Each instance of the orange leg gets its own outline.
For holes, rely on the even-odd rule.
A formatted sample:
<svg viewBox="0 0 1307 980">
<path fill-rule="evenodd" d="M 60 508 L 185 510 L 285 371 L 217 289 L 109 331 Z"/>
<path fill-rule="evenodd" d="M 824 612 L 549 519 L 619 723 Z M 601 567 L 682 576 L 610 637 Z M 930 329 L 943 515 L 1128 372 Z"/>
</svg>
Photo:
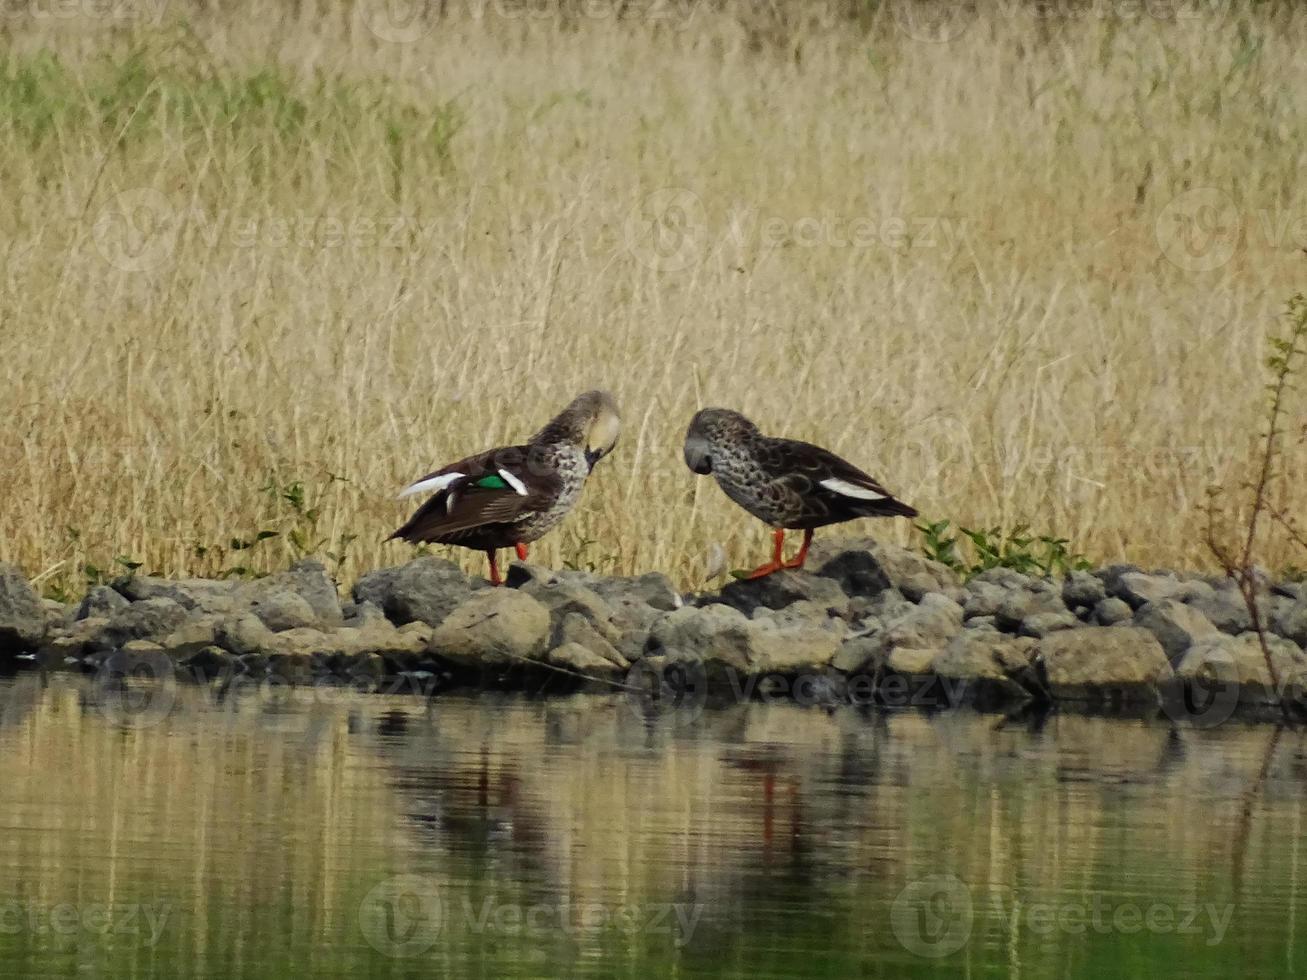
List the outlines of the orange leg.
<svg viewBox="0 0 1307 980">
<path fill-rule="evenodd" d="M 773 531 L 773 556 L 771 562 L 758 567 L 745 577 L 750 580 L 760 578 L 773 573 L 785 567 L 783 560 L 783 554 L 784 530 L 778 528 Z"/>
<path fill-rule="evenodd" d="M 496 558 L 496 551 L 487 549 L 486 553 L 489 562 L 490 576 L 490 581 L 493 586 L 501 586 L 503 583 L 499 570 Z"/>
<path fill-rule="evenodd" d="M 803 569 L 814 534 L 813 529 L 805 529 L 801 548 L 796 556 L 793 560 L 783 563 L 783 567 L 789 569 Z"/>
<path fill-rule="evenodd" d="M 520 561 L 525 562 L 528 560 L 528 547 L 525 543 L 517 542 L 515 546 L 516 555 Z"/>
</svg>

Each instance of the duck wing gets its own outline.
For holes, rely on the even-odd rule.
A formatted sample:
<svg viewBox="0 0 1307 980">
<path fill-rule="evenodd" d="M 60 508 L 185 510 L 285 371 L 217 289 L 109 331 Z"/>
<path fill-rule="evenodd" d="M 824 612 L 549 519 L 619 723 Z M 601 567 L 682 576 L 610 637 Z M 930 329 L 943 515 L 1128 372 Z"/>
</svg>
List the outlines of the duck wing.
<svg viewBox="0 0 1307 980">
<path fill-rule="evenodd" d="M 774 439 L 769 441 L 760 461 L 773 478 L 779 492 L 787 496 L 791 506 L 803 515 L 795 517 L 804 521 L 838 522 L 861 516 L 916 516 L 916 509 L 896 499 L 880 482 L 846 460 L 819 446 L 795 440 Z"/>
<path fill-rule="evenodd" d="M 512 524 L 548 506 L 562 484 L 556 472 L 538 465 L 529 465 L 529 446 L 516 446 L 497 449 L 471 456 L 426 475 L 407 488 L 400 496 L 429 492 L 433 494 L 405 524 L 391 536 L 414 543 L 440 540 L 492 524 Z"/>
</svg>

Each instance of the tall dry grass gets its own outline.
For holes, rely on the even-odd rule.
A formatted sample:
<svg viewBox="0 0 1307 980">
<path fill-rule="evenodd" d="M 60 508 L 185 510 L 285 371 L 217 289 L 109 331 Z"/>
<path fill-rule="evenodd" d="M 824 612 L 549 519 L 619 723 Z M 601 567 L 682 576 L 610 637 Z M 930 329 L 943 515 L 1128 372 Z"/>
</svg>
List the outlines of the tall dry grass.
<svg viewBox="0 0 1307 980">
<path fill-rule="evenodd" d="M 1307 15 L 1289 5 L 1177 4 L 1172 15 L 1140 14 L 1135 5 L 1042 5 L 792 4 L 431 3 L 416 21 L 383 4 L 238 2 L 194 7 L 134 0 L 125 7 L 34 7 L 7 13 L 0 121 L 4 270 L 0 328 L 0 556 L 68 587 L 123 557 L 164 572 L 270 568 L 305 550 L 334 554 L 343 579 L 410 553 L 380 541 L 406 514 L 393 491 L 437 462 L 526 435 L 583 387 L 610 386 L 625 409 L 625 435 L 571 521 L 537 547 L 540 561 L 701 579 L 709 542 L 724 542 L 737 565 L 761 554 L 764 530 L 681 464 L 678 448 L 686 421 L 701 404 L 736 406 L 771 431 L 822 442 L 865 466 L 927 515 L 972 525 L 1030 523 L 1098 559 L 1205 565 L 1201 506 L 1208 483 L 1241 479 L 1260 415 L 1262 340 L 1284 298 L 1304 282 Z M 1277 488 L 1284 505 L 1307 503 L 1300 480 Z M 873 530 L 902 542 L 911 529 L 898 521 Z"/>
</svg>

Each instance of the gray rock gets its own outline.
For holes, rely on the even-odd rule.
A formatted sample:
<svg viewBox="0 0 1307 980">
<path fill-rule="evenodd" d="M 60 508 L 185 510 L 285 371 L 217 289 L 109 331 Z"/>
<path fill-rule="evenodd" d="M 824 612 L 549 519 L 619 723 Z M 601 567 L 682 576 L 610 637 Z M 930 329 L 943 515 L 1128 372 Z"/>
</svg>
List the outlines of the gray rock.
<svg viewBox="0 0 1307 980">
<path fill-rule="evenodd" d="M 232 613 L 245 605 L 244 592 L 247 583 L 236 580 L 215 580 L 190 578 L 174 579 L 134 574 L 114 582 L 114 589 L 132 603 L 153 599 L 169 599 L 187 610 L 209 613 Z M 106 615 L 113 611 L 106 605 L 96 615 Z"/>
<path fill-rule="evenodd" d="M 1235 637 L 1216 634 L 1197 640 L 1176 666 L 1177 677 L 1186 682 L 1201 684 L 1209 696 L 1223 687 L 1236 689 L 1238 704 L 1278 704 L 1281 694 L 1291 700 L 1299 700 L 1307 685 L 1307 655 L 1292 642 L 1272 636 L 1267 639 L 1279 687 L 1277 691 L 1267 670 L 1265 654 L 1255 632 Z"/>
<path fill-rule="evenodd" d="M 1121 580 L 1124 575 L 1142 571 L 1136 564 L 1114 564 L 1104 568 L 1094 570 L 1091 574 L 1103 581 L 1107 596 L 1118 596 L 1121 585 Z"/>
<path fill-rule="evenodd" d="M 48 666 L 63 666 L 80 661 L 92 651 L 107 649 L 109 645 L 103 641 L 102 637 L 109 624 L 109 619 L 102 617 L 91 617 L 84 620 L 78 620 L 67 626 L 51 631 L 40 649 L 38 658 L 41 663 Z"/>
<path fill-rule="evenodd" d="M 840 617 L 831 615 L 828 607 L 820 603 L 808 600 L 801 600 L 778 610 L 761 607 L 754 610 L 751 618 L 755 620 L 764 620 L 776 627 L 817 629 L 837 632 L 843 635 L 848 632 L 847 621 Z"/>
<path fill-rule="evenodd" d="M 719 604 L 712 604 L 701 607 L 688 606 L 663 615 L 654 625 L 646 644 L 645 653 L 651 656 L 666 656 L 672 661 L 691 659 L 731 668 L 742 672 L 748 669 L 748 633 L 751 621 L 735 607 Z"/>
<path fill-rule="evenodd" d="M 977 616 L 964 621 L 964 629 L 968 630 L 1000 632 L 997 624 L 997 620 L 995 616 Z"/>
<path fill-rule="evenodd" d="M 338 625 L 343 619 L 336 585 L 321 562 L 313 559 L 296 562 L 288 571 L 275 573 L 253 583 L 251 589 L 255 603 L 261 604 L 269 601 L 274 597 L 289 592 L 300 596 L 311 609 L 315 622 L 325 625 Z"/>
<path fill-rule="evenodd" d="M 1228 582 L 1206 594 L 1193 596 L 1189 601 L 1214 627 L 1225 634 L 1236 635 L 1252 629 L 1252 617 L 1242 596 L 1232 582 Z M 1269 613 L 1269 607 L 1259 600 L 1259 604 L 1265 613 Z"/>
<path fill-rule="evenodd" d="M 473 593 L 473 587 L 461 570 L 450 561 L 427 556 L 396 567 L 381 569 L 362 576 L 355 585 L 352 592 L 355 603 L 370 602 L 382 609 L 390 620 L 398 626 L 415 621 L 437 626 Z"/>
<path fill-rule="evenodd" d="M 170 656 L 179 661 L 193 657 L 205 649 L 215 645 L 219 617 L 208 614 L 190 617 L 178 627 L 159 641 L 160 647 Z"/>
<path fill-rule="evenodd" d="M 551 627 L 550 612 L 541 602 L 518 590 L 506 588 L 477 590 L 440 621 L 431 638 L 430 651 L 457 664 L 468 666 L 508 667 L 539 659 L 546 649 Z"/>
<path fill-rule="evenodd" d="M 968 582 L 968 587 L 977 584 L 991 584 L 999 587 L 1006 591 L 1029 589 L 1035 580 L 1024 574 L 1008 568 L 1000 567 L 994 567 L 978 573 Z"/>
<path fill-rule="evenodd" d="M 1300 647 L 1307 647 L 1307 599 L 1286 600 L 1282 608 L 1277 610 L 1272 618 L 1271 627 L 1277 634 L 1295 643 Z"/>
<path fill-rule="evenodd" d="M 847 542 L 840 542 L 838 547 L 823 558 L 819 548 L 808 566 L 818 568 L 817 574 L 836 582 L 844 593 L 851 597 L 874 597 L 891 587 L 889 576 L 869 550 L 853 547 L 846 547 Z"/>
<path fill-rule="evenodd" d="M 618 680 L 624 673 L 624 669 L 614 662 L 594 652 L 584 645 L 574 642 L 568 642 L 547 651 L 544 659 L 547 664 L 597 679 Z"/>
<path fill-rule="evenodd" d="M 958 575 L 946 566 L 928 559 L 918 552 L 868 538 L 822 542 L 814 547 L 810 563 L 819 569 L 818 574 L 836 581 L 848 596 L 875 595 L 892 585 L 911 601 L 917 602 L 926 594 L 958 587 L 961 583 Z"/>
<path fill-rule="evenodd" d="M 1276 583 L 1271 587 L 1274 593 L 1299 601 L 1307 600 L 1307 582 L 1285 580 Z"/>
<path fill-rule="evenodd" d="M 1062 592 L 1062 600 L 1068 608 L 1073 609 L 1080 607 L 1093 607 L 1107 598 L 1106 589 L 1101 579 L 1087 571 L 1075 570 L 1068 574 L 1063 583 Z"/>
<path fill-rule="evenodd" d="M 1120 576 L 1115 589 L 1112 594 L 1126 602 L 1133 609 L 1137 610 L 1149 602 L 1159 602 L 1165 599 L 1182 598 L 1186 588 L 1174 575 L 1151 575 L 1140 572 L 1126 572 Z"/>
<path fill-rule="evenodd" d="M 52 598 L 42 598 L 42 605 L 43 613 L 45 618 L 47 631 L 64 626 L 73 621 L 75 617 L 76 607 L 66 605 Z"/>
<path fill-rule="evenodd" d="M 594 589 L 602 598 L 614 605 L 639 604 L 661 611 L 672 611 L 684 605 L 682 599 L 667 576 L 658 572 L 650 572 L 637 577 L 627 578 L 620 577 L 602 578 L 595 584 Z"/>
<path fill-rule="evenodd" d="M 571 612 L 581 615 L 593 623 L 610 624 L 614 615 L 614 609 L 594 590 L 573 580 L 558 578 L 548 579 L 536 578 L 526 582 L 520 587 L 520 591 L 539 601 L 550 610 L 556 623 Z"/>
<path fill-rule="evenodd" d="M 997 610 L 996 617 L 1000 629 L 1015 632 L 1021 629 L 1023 623 L 1037 616 L 1052 614 L 1060 616 L 1069 614 L 1059 591 L 1050 583 L 1042 581 L 1033 581 L 1026 589 L 1010 591 Z"/>
<path fill-rule="evenodd" d="M 1094 623 L 1100 626 L 1111 626 L 1128 621 L 1133 617 L 1133 611 L 1124 600 L 1114 597 L 1109 597 L 1099 602 L 1095 607 L 1091 617 Z"/>
<path fill-rule="evenodd" d="M 843 642 L 829 663 L 832 667 L 847 674 L 856 674 L 867 673 L 874 669 L 883 655 L 883 646 L 879 638 L 875 635 L 854 637 Z"/>
<path fill-rule="evenodd" d="M 992 582 L 973 579 L 966 585 L 967 597 L 964 603 L 964 618 L 968 620 L 979 617 L 995 617 L 1009 596 L 1009 590 Z"/>
<path fill-rule="evenodd" d="M 891 621 L 909 612 L 914 606 L 895 588 L 891 587 L 872 597 L 856 596 L 849 600 L 848 621 L 859 622 L 871 625 L 876 621 L 886 622 Z"/>
<path fill-rule="evenodd" d="M 1031 699 L 1036 683 L 1031 664 L 1035 641 L 1027 637 L 1016 637 L 995 632 L 967 631 L 954 638 L 933 660 L 930 669 L 945 682 L 943 688 L 951 703 L 974 702 L 982 705 Z"/>
<path fill-rule="evenodd" d="M 1159 689 L 1174 683 L 1174 673 L 1162 647 L 1149 631 L 1132 627 L 1085 627 L 1058 632 L 1039 640 L 1033 657 L 1043 671 L 1051 694 L 1057 700 L 1090 701 L 1146 701 L 1159 699 Z"/>
<path fill-rule="evenodd" d="M 108 586 L 98 585 L 91 588 L 78 605 L 75 615 L 75 620 L 84 620 L 91 617 L 108 618 L 119 609 L 129 605 L 129 600 L 118 591 Z"/>
<path fill-rule="evenodd" d="M 1166 652 L 1169 661 L 1173 664 L 1177 663 L 1196 640 L 1217 634 L 1217 630 L 1198 609 L 1173 599 L 1166 599 L 1145 604 L 1134 616 L 1134 625 L 1152 632 Z"/>
<path fill-rule="evenodd" d="M 783 570 L 757 579 L 732 581 L 720 590 L 718 594 L 705 596 L 699 601 L 705 604 L 718 603 L 727 605 L 748 614 L 759 608 L 781 609 L 793 603 L 806 600 L 816 602 L 843 613 L 848 609 L 848 598 L 837 582 L 832 579 L 799 570 Z"/>
<path fill-rule="evenodd" d="M 829 664 L 841 647 L 842 636 L 833 630 L 801 624 L 778 623 L 773 620 L 754 620 L 746 630 L 746 649 L 747 671 L 752 675 L 763 673 L 791 674 L 817 671 Z"/>
<path fill-rule="evenodd" d="M 314 609 L 304 597 L 297 592 L 268 588 L 252 605 L 251 611 L 272 631 L 279 632 L 295 628 L 319 626 L 320 622 Z"/>
<path fill-rule="evenodd" d="M 387 627 L 392 625 L 381 608 L 370 602 L 363 602 L 359 603 L 350 603 L 348 607 L 341 610 L 345 616 L 345 625 L 357 629 L 365 629 L 371 627 Z"/>
<path fill-rule="evenodd" d="M 46 616 L 39 596 L 18 568 L 12 564 L 0 563 L 0 658 L 6 654 L 36 649 L 45 637 L 47 630 Z"/>
<path fill-rule="evenodd" d="M 216 624 L 214 634 L 214 644 L 238 657 L 256 656 L 263 655 L 273 647 L 276 635 L 257 617 L 248 613 L 221 620 Z"/>
<path fill-rule="evenodd" d="M 153 598 L 135 602 L 112 613 L 100 639 L 110 647 L 120 647 L 132 639 L 162 639 L 177 630 L 188 618 L 188 611 L 175 601 L 167 598 Z"/>
<path fill-rule="evenodd" d="M 1061 612 L 1041 612 L 1030 615 L 1023 619 L 1017 631 L 1022 637 L 1041 638 L 1057 631 L 1077 628 L 1082 625 L 1079 619 L 1072 613 L 1068 611 Z"/>
<path fill-rule="evenodd" d="M 608 635 L 601 631 L 594 622 L 579 612 L 568 612 L 555 629 L 550 641 L 550 647 L 558 647 L 567 644 L 578 645 L 586 649 L 589 653 L 625 670 L 631 663 L 616 647 Z"/>
<path fill-rule="evenodd" d="M 963 629 L 963 608 L 942 594 L 929 593 L 918 606 L 909 606 L 906 612 L 885 624 L 883 628 L 864 638 L 866 642 L 849 641 L 843 644 L 831 661 L 832 665 L 848 673 L 870 673 L 886 668 L 901 673 L 919 673 L 905 668 L 928 665 L 936 654 L 947 646 L 948 642 Z"/>
</svg>

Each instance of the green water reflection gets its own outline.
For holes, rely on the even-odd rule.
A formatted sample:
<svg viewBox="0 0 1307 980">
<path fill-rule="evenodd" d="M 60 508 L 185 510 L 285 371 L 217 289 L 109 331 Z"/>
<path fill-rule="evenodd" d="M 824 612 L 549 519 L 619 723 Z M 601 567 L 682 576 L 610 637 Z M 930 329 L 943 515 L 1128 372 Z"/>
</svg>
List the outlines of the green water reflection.
<svg viewBox="0 0 1307 980">
<path fill-rule="evenodd" d="M 750 703 L 691 716 L 650 714 L 619 696 L 398 698 L 334 691 L 248 689 L 223 699 L 203 688 L 174 689 L 164 711 L 127 710 L 88 679 L 26 675 L 0 682 L 0 973 L 18 976 L 786 976 L 1302 976 L 1300 902 L 1305 733 L 1233 723 L 1202 732 L 1146 721 L 1056 715 L 1034 723 L 965 712 L 868 714 Z"/>
</svg>

